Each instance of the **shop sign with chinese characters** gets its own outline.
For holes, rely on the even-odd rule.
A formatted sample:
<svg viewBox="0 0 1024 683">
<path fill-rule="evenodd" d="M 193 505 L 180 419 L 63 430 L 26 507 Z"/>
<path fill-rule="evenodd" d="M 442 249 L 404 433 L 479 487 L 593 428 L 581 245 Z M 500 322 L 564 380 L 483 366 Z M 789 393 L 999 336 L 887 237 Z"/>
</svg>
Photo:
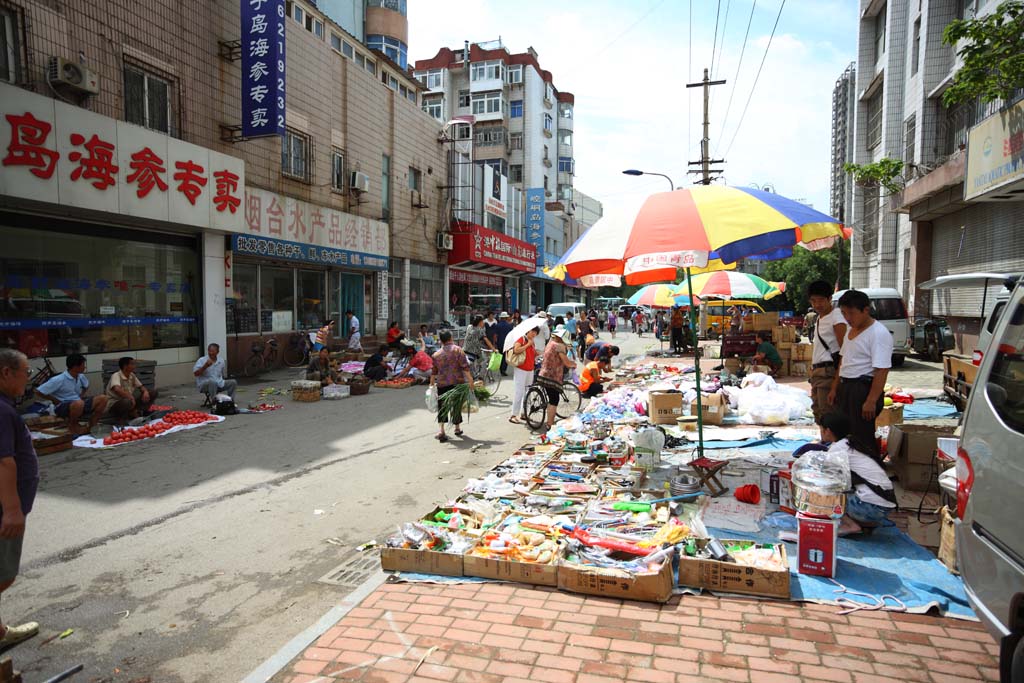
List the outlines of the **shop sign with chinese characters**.
<svg viewBox="0 0 1024 683">
<path fill-rule="evenodd" d="M 245 139 L 285 134 L 285 62 L 286 58 L 285 41 L 285 0 L 241 0 L 241 65 L 242 135 Z"/>
<path fill-rule="evenodd" d="M 245 227 L 240 231 L 249 236 L 259 236 L 302 244 L 382 257 L 386 268 L 389 254 L 389 231 L 386 223 L 355 215 L 248 186 L 245 190 Z"/>
<path fill-rule="evenodd" d="M 350 267 L 362 269 L 383 271 L 388 268 L 388 258 L 370 254 L 361 253 L 340 249 L 320 246 L 258 236 L 234 235 L 231 241 L 233 253 L 286 261 L 316 264 L 343 268 Z"/>
<path fill-rule="evenodd" d="M 526 203 L 525 222 L 527 241 L 533 245 L 538 255 L 543 252 L 545 241 L 544 235 L 545 217 L 545 188 L 528 188 L 526 192 Z"/>
<path fill-rule="evenodd" d="M 0 194 L 116 214 L 235 232 L 243 231 L 244 161 L 169 137 L 161 133 L 101 115 L 0 82 Z"/>
<path fill-rule="evenodd" d="M 449 264 L 459 264 L 467 261 L 507 268 L 519 271 L 532 273 L 536 268 L 537 252 L 531 244 L 476 225 L 454 232 L 454 248 L 449 254 Z"/>
<path fill-rule="evenodd" d="M 450 282 L 458 284 L 472 284 L 493 287 L 499 287 L 503 286 L 503 279 L 501 276 L 478 273 L 451 268 L 449 272 L 450 274 Z"/>
</svg>

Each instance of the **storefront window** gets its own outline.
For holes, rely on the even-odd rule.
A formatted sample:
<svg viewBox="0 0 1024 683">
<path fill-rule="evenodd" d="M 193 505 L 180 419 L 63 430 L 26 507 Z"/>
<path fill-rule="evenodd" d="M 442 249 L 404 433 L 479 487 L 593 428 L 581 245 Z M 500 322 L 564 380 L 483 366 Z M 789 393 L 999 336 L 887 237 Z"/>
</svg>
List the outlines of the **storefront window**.
<svg viewBox="0 0 1024 683">
<path fill-rule="evenodd" d="M 60 356 L 75 352 L 94 353 L 193 346 L 199 343 L 198 303 L 202 297 L 198 255 L 192 239 L 153 235 L 151 240 L 97 235 L 101 230 L 95 228 L 81 234 L 66 232 L 42 234 L 40 230 L 0 226 L 0 345 L 17 348 L 34 357 L 42 355 Z"/>
<path fill-rule="evenodd" d="M 410 264 L 410 292 L 409 296 L 410 316 L 410 325 L 427 324 L 440 322 L 443 318 L 445 308 L 444 295 L 444 267 L 430 264 L 420 264 L 415 262 Z"/>
<path fill-rule="evenodd" d="M 310 271 L 300 270 L 298 274 L 299 292 L 299 321 L 303 329 L 319 329 L 325 319 L 326 302 L 325 298 L 325 273 L 321 271 Z"/>
<path fill-rule="evenodd" d="M 250 264 L 234 264 L 232 279 L 232 289 L 233 297 L 227 301 L 227 328 L 228 334 L 246 333 L 258 333 L 258 289 L 257 266 Z"/>
<path fill-rule="evenodd" d="M 294 270 L 281 268 L 262 267 L 260 275 L 261 328 L 261 332 L 283 332 L 292 330 L 294 322 L 293 314 L 295 298 L 294 293 Z"/>
<path fill-rule="evenodd" d="M 499 276 L 479 274 L 453 270 L 449 287 L 452 306 L 448 318 L 458 325 L 467 325 L 474 315 L 486 316 L 491 310 L 496 314 L 505 309 L 504 288 L 503 278 Z"/>
</svg>

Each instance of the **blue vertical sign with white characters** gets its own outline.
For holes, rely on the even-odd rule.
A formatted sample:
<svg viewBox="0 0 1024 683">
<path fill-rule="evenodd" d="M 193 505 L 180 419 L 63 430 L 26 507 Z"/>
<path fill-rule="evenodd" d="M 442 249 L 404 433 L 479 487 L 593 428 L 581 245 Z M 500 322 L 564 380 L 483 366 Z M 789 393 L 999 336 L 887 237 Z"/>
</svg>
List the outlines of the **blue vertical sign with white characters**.
<svg viewBox="0 0 1024 683">
<path fill-rule="evenodd" d="M 527 188 L 526 193 L 526 207 L 524 224 L 526 229 L 526 241 L 534 246 L 538 260 L 542 262 L 545 244 L 544 234 L 546 193 L 544 188 Z"/>
<path fill-rule="evenodd" d="M 242 135 L 245 139 L 285 134 L 285 0 L 241 0 L 242 114 Z"/>
</svg>

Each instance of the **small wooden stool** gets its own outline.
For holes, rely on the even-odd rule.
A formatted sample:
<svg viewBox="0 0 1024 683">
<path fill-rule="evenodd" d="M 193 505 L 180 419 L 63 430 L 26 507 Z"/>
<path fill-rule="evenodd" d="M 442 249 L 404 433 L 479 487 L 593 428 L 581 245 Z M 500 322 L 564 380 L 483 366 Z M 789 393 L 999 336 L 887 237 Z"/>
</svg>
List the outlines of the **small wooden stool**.
<svg viewBox="0 0 1024 683">
<path fill-rule="evenodd" d="M 698 478 L 700 486 L 705 487 L 709 490 L 711 497 L 717 497 L 727 492 L 729 489 L 723 485 L 719 477 L 719 473 L 728 465 L 728 461 L 720 461 L 712 460 L 706 457 L 702 457 L 693 460 L 688 463 L 689 467 L 694 471 Z"/>
</svg>

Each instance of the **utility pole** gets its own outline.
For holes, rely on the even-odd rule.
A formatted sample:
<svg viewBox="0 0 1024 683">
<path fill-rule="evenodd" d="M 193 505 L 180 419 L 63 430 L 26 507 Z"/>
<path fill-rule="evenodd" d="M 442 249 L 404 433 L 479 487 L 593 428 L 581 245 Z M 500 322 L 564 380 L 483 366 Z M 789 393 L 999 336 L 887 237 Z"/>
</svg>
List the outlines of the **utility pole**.
<svg viewBox="0 0 1024 683">
<path fill-rule="evenodd" d="M 724 163 L 724 159 L 711 159 L 709 148 L 709 104 L 710 86 L 726 84 L 726 80 L 709 81 L 709 70 L 705 67 L 702 82 L 686 84 L 686 88 L 703 87 L 703 135 L 701 143 L 701 160 L 689 162 L 689 166 L 700 166 L 700 170 L 691 170 L 687 172 L 694 174 L 699 173 L 702 177 L 700 182 L 705 185 L 709 185 L 712 181 L 711 173 L 720 174 L 722 169 L 712 169 L 711 165 Z"/>
</svg>

